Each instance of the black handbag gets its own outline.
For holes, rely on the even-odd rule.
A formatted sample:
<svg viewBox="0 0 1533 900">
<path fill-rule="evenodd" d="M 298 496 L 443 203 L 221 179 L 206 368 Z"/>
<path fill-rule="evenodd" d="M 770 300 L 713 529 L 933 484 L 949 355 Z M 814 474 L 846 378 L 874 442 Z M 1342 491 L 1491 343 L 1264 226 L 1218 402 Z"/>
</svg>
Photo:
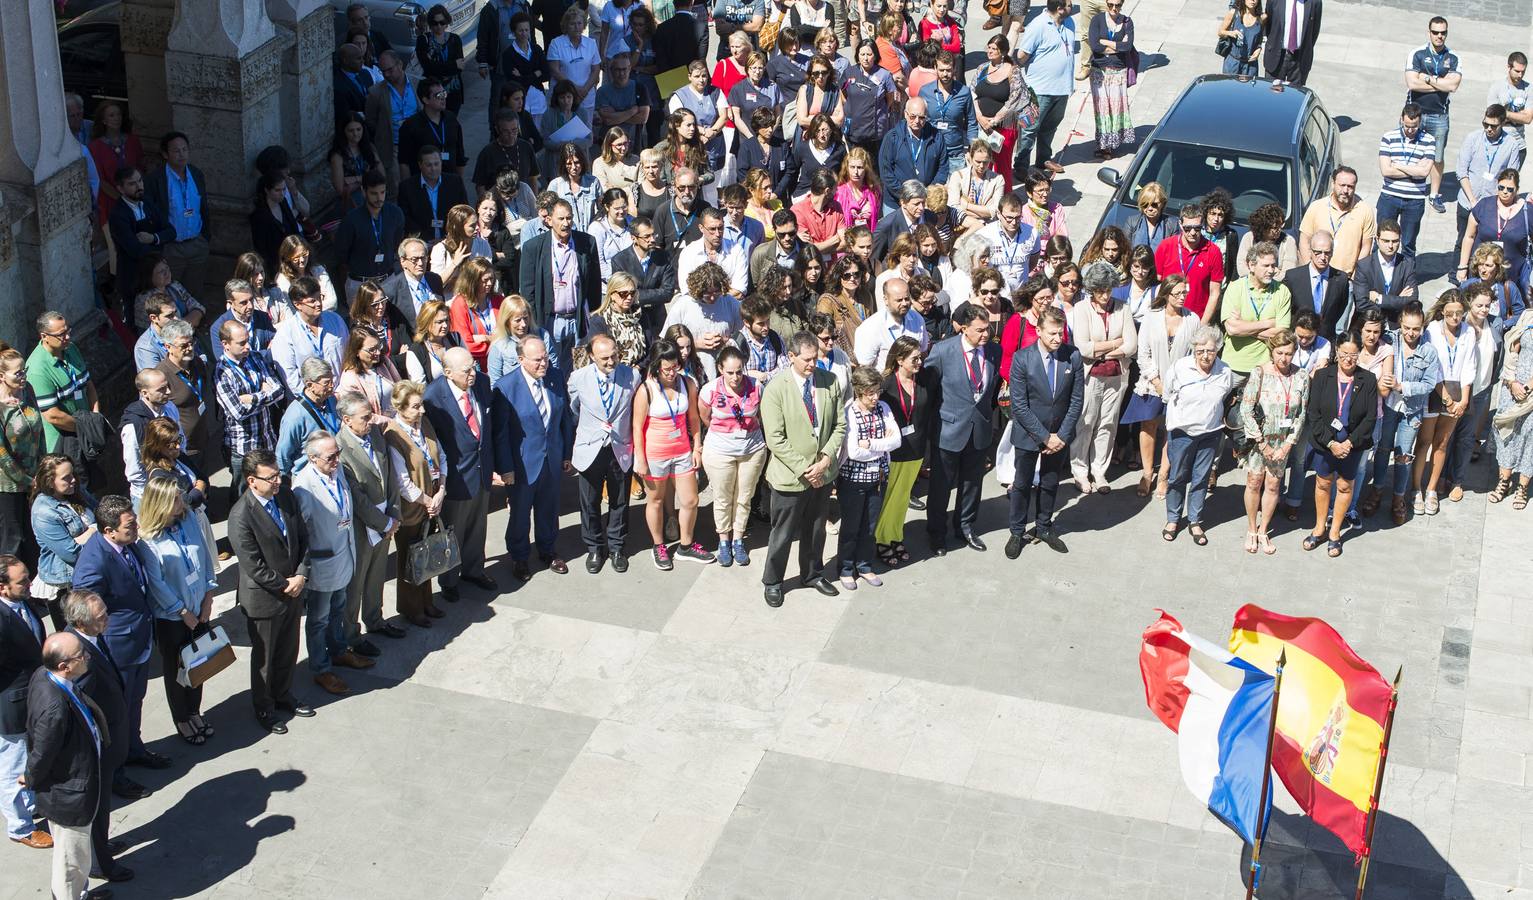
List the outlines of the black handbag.
<svg viewBox="0 0 1533 900">
<path fill-rule="evenodd" d="M 1214 51 L 1218 57 L 1227 58 L 1234 50 L 1236 39 L 1226 35 L 1219 38 L 1216 44 Z"/>
<path fill-rule="evenodd" d="M 426 530 L 420 539 L 410 545 L 407 550 L 403 576 L 413 584 L 420 585 L 432 578 L 459 567 L 461 563 L 459 545 L 455 535 L 450 529 L 443 528 L 439 517 L 432 517 Z"/>
</svg>

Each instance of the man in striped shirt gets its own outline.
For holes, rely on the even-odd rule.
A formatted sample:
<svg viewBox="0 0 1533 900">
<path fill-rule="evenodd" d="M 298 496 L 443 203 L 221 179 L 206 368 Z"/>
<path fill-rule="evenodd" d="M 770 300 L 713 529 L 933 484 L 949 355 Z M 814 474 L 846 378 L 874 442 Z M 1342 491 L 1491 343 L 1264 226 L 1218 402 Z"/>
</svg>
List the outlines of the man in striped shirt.
<svg viewBox="0 0 1533 900">
<path fill-rule="evenodd" d="M 1436 157 L 1434 136 L 1422 128 L 1422 112 L 1419 105 L 1413 102 L 1404 104 L 1400 117 L 1400 128 L 1387 133 L 1381 139 L 1378 158 L 1383 183 L 1378 202 L 1378 220 L 1395 219 L 1400 223 L 1402 234 L 1402 253 L 1409 258 L 1414 258 L 1416 240 L 1424 214 L 1429 187 L 1428 182 Z"/>
</svg>

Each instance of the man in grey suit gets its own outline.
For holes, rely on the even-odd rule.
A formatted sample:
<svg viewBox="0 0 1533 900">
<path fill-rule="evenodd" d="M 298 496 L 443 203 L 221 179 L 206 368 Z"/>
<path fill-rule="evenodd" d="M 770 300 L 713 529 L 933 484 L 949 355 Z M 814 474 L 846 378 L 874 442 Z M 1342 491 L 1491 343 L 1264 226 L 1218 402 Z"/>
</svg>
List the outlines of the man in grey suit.
<svg viewBox="0 0 1533 900">
<path fill-rule="evenodd" d="M 934 345 L 924 365 L 936 371 L 939 384 L 938 407 L 941 426 L 936 442 L 928 500 L 927 530 L 932 553 L 943 557 L 947 551 L 947 512 L 954 487 L 959 495 L 953 510 L 952 526 L 968 547 L 981 552 L 987 547 L 974 530 L 977 521 L 985 460 L 992 442 L 995 403 L 1001 378 L 999 373 L 1000 347 L 988 342 L 988 313 L 978 304 L 964 303 L 952 314 L 956 334 Z"/>
<path fill-rule="evenodd" d="M 585 570 L 596 575 L 610 556 L 614 570 L 622 574 L 628 567 L 625 550 L 630 480 L 633 462 L 632 403 L 641 376 L 632 368 L 618 363 L 618 346 L 608 334 L 598 334 L 589 339 L 590 364 L 575 371 L 567 382 L 571 412 L 575 419 L 575 435 L 571 461 L 578 474 L 582 538 L 588 551 Z M 609 507 L 604 525 L 601 510 L 604 488 Z"/>
<path fill-rule="evenodd" d="M 304 597 L 310 566 L 308 531 L 294 495 L 282 488 L 282 477 L 272 452 L 258 447 L 246 455 L 243 472 L 248 487 L 231 509 L 227 527 L 240 566 L 236 600 L 247 619 L 251 643 L 251 696 L 258 724 L 272 734 L 287 734 L 287 726 L 275 716 L 279 710 L 301 717 L 313 717 L 314 709 L 296 701 L 290 689 L 299 648 Z"/>
<path fill-rule="evenodd" d="M 1015 470 L 1010 497 L 1010 535 L 1004 551 L 1009 559 L 1017 559 L 1023 547 L 1030 513 L 1036 501 L 1037 540 L 1064 554 L 1068 548 L 1054 532 L 1052 519 L 1059 480 L 1068 467 L 1068 448 L 1075 434 L 1083 404 L 1085 381 L 1081 356 L 1076 347 L 1064 344 L 1065 317 L 1062 311 L 1051 307 L 1042 314 L 1036 345 L 1015 352 L 1009 376 L 1011 440 L 1015 448 Z M 1034 471 L 1038 472 L 1038 485 L 1033 485 Z"/>
<path fill-rule="evenodd" d="M 359 669 L 370 667 L 374 661 L 348 649 L 348 593 L 355 574 L 357 536 L 352 523 L 357 502 L 346 474 L 342 469 L 337 438 L 326 430 L 319 430 L 307 437 L 303 448 L 309 464 L 292 477 L 292 489 L 303 518 L 311 533 L 309 552 L 311 562 L 305 597 L 307 613 L 305 626 L 310 670 L 315 683 L 334 696 L 349 693 L 349 686 L 331 670 L 336 665 Z"/>
<path fill-rule="evenodd" d="M 355 501 L 353 521 L 356 564 L 347 590 L 346 629 L 348 644 L 355 650 L 364 650 L 369 641 L 362 637 L 358 621 L 365 624 L 369 633 L 396 639 L 405 637 L 404 629 L 387 621 L 383 613 L 382 593 L 391 541 L 402 517 L 397 473 L 403 468 L 403 461 L 386 444 L 383 429 L 376 425 L 371 404 L 361 394 L 349 393 L 339 398 L 338 409 L 344 424 L 336 436 L 343 467 Z"/>
</svg>

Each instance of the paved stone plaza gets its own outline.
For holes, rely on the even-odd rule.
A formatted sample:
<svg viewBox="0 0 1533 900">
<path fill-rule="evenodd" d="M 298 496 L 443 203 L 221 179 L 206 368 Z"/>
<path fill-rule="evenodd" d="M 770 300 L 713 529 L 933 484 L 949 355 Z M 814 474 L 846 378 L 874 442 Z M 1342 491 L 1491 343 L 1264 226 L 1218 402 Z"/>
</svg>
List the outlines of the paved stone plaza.
<svg viewBox="0 0 1533 900">
<path fill-rule="evenodd" d="M 1354 534 L 1339 561 L 1299 550 L 1300 529 L 1279 520 L 1274 558 L 1244 554 L 1240 479 L 1227 473 L 1210 506 L 1210 546 L 1161 542 L 1162 505 L 1136 498 L 1126 474 L 1111 495 L 1080 500 L 1067 488 L 1060 523 L 1070 554 L 1030 546 L 1014 564 L 1003 558 L 1005 495 L 988 478 L 980 525 L 992 549 L 926 560 L 834 601 L 794 590 L 779 611 L 762 604 L 759 580 L 764 532 L 752 535 L 753 566 L 656 571 L 641 552 L 642 516 L 634 510 L 629 574 L 584 574 L 571 490 L 559 545 L 573 567 L 490 599 L 470 589 L 435 627 L 385 644 L 379 667 L 347 676 L 357 693 L 332 701 L 300 675 L 299 693 L 320 708 L 283 738 L 261 734 L 249 713 L 246 659 L 210 683 L 206 707 L 219 735 L 202 749 L 176 741 L 156 681 L 146 706 L 145 736 L 177 762 L 168 772 L 135 772 L 155 793 L 113 815 L 138 880 L 115 887 L 119 898 L 719 898 L 1210 898 L 1240 895 L 1241 842 L 1194 801 L 1180 780 L 1174 738 L 1145 708 L 1137 663 L 1139 633 L 1163 606 L 1199 635 L 1221 641 L 1241 603 L 1327 619 L 1382 672 L 1405 671 L 1369 898 L 1533 898 L 1533 598 L 1525 539 L 1533 514 L 1485 504 L 1486 469 L 1478 467 L 1467 499 L 1405 526 Z M 1364 197 L 1377 195 L 1376 146 L 1403 98 L 1399 74 L 1407 49 L 1424 41 L 1425 14 L 1329 3 L 1313 83 L 1344 128 L 1345 160 L 1360 169 Z M 1149 124 L 1192 77 L 1213 67 L 1211 30 L 1223 0 L 1143 0 L 1130 6 L 1143 52 L 1171 58 L 1140 80 L 1134 119 Z M 1279 790 L 1262 898 L 1350 898 L 1351 858 L 1332 835 L 1311 825 Z M 1527 47 L 1528 30 L 1453 20 L 1450 40 L 1468 74 L 1455 113 L 1449 162 L 1509 49 Z M 1078 130 L 1056 195 L 1073 204 L 1071 231 L 1088 234 L 1106 196 L 1091 160 L 1089 99 L 1078 93 L 1065 122 Z M 10 846 L 0 851 L 0 900 L 46 897 L 48 854 Z M 1440 275 L 1453 217 L 1429 214 L 1421 242 L 1425 264 Z M 228 565 L 217 616 L 246 645 Z M 482 115 L 464 115 L 470 148 L 484 141 Z M 501 552 L 502 511 L 491 518 L 491 553 Z M 909 542 L 918 560 L 927 550 L 918 518 Z M 471 77 L 469 109 L 481 109 L 485 87 Z M 509 564 L 490 569 L 509 585 Z"/>
</svg>

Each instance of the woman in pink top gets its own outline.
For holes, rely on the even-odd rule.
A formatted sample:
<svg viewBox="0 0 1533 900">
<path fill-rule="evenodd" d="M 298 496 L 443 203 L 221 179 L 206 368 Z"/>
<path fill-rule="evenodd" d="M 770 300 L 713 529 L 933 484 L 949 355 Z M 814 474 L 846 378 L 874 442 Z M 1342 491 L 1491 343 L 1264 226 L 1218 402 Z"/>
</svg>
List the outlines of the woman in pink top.
<svg viewBox="0 0 1533 900">
<path fill-rule="evenodd" d="M 698 503 L 697 467 L 701 464 L 702 445 L 697 383 L 683 374 L 683 359 L 677 345 L 663 338 L 655 343 L 643 388 L 635 394 L 633 405 L 634 474 L 643 479 L 647 490 L 645 517 L 654 544 L 653 557 L 656 567 L 667 571 L 673 569 L 672 554 L 664 538 L 665 513 L 669 502 L 674 493 L 680 540 L 674 556 L 701 563 L 713 563 L 716 558 L 693 539 Z"/>
<path fill-rule="evenodd" d="M 872 230 L 876 229 L 881 208 L 880 194 L 881 188 L 873 161 L 867 151 L 859 147 L 852 147 L 843 160 L 839 175 L 839 182 L 835 195 L 835 200 L 841 208 L 846 228 L 851 229 L 860 225 Z"/>
<path fill-rule="evenodd" d="M 725 345 L 718 355 L 718 377 L 703 388 L 699 395 L 699 413 L 708 430 L 703 446 L 702 463 L 714 491 L 714 517 L 719 541 L 716 555 L 721 566 L 749 565 L 750 560 L 744 542 L 753 498 L 767 459 L 766 445 L 759 414 L 763 382 L 745 375 L 749 362 L 745 353 L 735 344 Z"/>
</svg>

